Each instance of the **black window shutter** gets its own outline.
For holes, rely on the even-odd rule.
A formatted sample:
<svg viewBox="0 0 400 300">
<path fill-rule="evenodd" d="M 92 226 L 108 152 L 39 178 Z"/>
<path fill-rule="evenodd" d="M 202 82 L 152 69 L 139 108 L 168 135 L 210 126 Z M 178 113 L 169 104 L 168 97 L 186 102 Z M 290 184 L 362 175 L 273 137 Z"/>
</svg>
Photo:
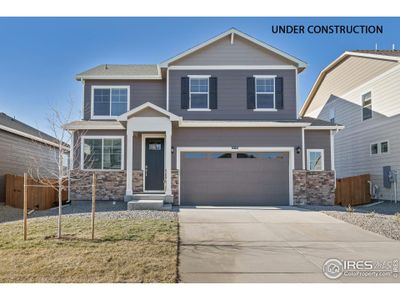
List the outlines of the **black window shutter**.
<svg viewBox="0 0 400 300">
<path fill-rule="evenodd" d="M 253 77 L 248 77 L 247 80 L 247 108 L 250 109 L 255 109 L 255 78 Z"/>
<path fill-rule="evenodd" d="M 189 78 L 187 77 L 182 77 L 181 80 L 181 108 L 184 109 L 189 109 Z"/>
<path fill-rule="evenodd" d="M 283 109 L 283 78 L 281 77 L 276 77 L 275 80 L 275 99 L 276 109 Z"/>
<path fill-rule="evenodd" d="M 218 106 L 217 101 L 217 78 L 215 77 L 210 77 L 209 80 L 209 108 L 212 109 L 217 109 Z"/>
</svg>

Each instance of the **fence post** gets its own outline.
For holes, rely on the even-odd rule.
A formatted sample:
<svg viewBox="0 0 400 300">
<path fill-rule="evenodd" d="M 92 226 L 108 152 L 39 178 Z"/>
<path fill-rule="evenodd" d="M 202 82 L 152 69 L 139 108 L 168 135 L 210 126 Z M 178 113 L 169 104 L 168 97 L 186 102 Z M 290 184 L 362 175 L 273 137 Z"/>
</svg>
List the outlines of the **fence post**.
<svg viewBox="0 0 400 300">
<path fill-rule="evenodd" d="M 94 232 L 95 218 L 96 200 L 96 177 L 95 173 L 93 173 L 92 182 L 92 205 L 91 222 L 91 235 L 92 241 L 94 238 Z"/>
<path fill-rule="evenodd" d="M 23 195 L 24 199 L 23 204 L 23 232 L 24 240 L 27 240 L 27 208 L 28 204 L 27 185 L 27 173 L 24 173 L 24 186 Z"/>
</svg>

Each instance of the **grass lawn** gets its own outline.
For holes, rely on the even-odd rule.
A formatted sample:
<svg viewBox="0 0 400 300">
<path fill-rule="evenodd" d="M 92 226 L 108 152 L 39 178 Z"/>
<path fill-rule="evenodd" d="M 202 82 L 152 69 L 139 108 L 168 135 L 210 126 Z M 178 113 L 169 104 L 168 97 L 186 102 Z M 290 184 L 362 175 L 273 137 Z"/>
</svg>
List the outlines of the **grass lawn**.
<svg viewBox="0 0 400 300">
<path fill-rule="evenodd" d="M 78 283 L 89 282 L 177 282 L 177 246 L 178 236 L 177 221 L 173 220 L 133 219 L 96 219 L 96 240 L 90 240 L 90 217 L 63 217 L 63 239 L 59 240 L 54 237 L 56 230 L 56 218 L 40 218 L 29 220 L 28 226 L 28 241 L 23 241 L 22 230 L 22 221 L 0 224 L 0 282 L 74 282 Z"/>
</svg>

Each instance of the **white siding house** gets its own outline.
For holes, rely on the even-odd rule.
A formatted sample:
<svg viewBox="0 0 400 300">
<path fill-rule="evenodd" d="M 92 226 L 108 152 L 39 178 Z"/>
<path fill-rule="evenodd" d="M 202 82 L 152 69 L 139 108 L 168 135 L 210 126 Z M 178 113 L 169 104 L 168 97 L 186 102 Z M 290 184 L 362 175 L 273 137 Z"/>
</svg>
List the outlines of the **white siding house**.
<svg viewBox="0 0 400 300">
<path fill-rule="evenodd" d="M 375 198 L 387 200 L 393 200 L 395 196 L 395 184 L 384 185 L 383 166 L 390 166 L 392 171 L 398 171 L 400 179 L 400 51 L 362 51 L 346 52 L 321 72 L 303 107 L 300 112 L 301 116 L 310 116 L 344 125 L 345 129 L 337 133 L 334 138 L 335 146 L 335 167 L 338 178 L 364 174 L 370 174 L 372 183 L 380 188 Z"/>
</svg>

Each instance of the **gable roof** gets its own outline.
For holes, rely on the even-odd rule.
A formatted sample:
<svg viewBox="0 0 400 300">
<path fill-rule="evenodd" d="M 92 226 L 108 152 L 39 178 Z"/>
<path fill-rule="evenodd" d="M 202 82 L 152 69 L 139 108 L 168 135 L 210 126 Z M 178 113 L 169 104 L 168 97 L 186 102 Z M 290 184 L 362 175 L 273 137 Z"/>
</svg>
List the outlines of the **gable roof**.
<svg viewBox="0 0 400 300">
<path fill-rule="evenodd" d="M 126 121 L 129 117 L 130 116 L 148 108 L 149 108 L 162 114 L 168 117 L 173 121 L 178 121 L 182 118 L 152 103 L 148 102 L 145 103 L 125 113 L 118 117 L 118 121 Z"/>
<path fill-rule="evenodd" d="M 0 129 L 26 138 L 56 147 L 59 147 L 59 141 L 55 138 L 45 133 L 26 124 L 20 121 L 13 118 L 2 112 L 0 112 Z"/>
<path fill-rule="evenodd" d="M 293 62 L 298 68 L 300 72 L 306 68 L 307 64 L 303 61 L 291 55 L 272 46 L 254 38 L 234 28 L 232 28 L 206 41 L 183 52 L 165 61 L 160 64 L 161 67 L 168 67 L 169 64 L 180 59 L 197 51 L 227 36 L 232 35 L 232 36 L 237 35 L 251 42 L 284 58 Z"/>
<path fill-rule="evenodd" d="M 346 51 L 321 71 L 317 78 L 306 99 L 299 113 L 300 116 L 304 116 L 312 101 L 323 81 L 326 75 L 350 56 L 369 58 L 389 61 L 400 62 L 400 51 L 396 50 L 356 50 L 354 51 Z"/>
<path fill-rule="evenodd" d="M 103 64 L 83 72 L 76 75 L 76 80 L 95 79 L 162 79 L 160 69 L 157 64 L 124 64 L 126 65 L 118 64 Z"/>
</svg>

